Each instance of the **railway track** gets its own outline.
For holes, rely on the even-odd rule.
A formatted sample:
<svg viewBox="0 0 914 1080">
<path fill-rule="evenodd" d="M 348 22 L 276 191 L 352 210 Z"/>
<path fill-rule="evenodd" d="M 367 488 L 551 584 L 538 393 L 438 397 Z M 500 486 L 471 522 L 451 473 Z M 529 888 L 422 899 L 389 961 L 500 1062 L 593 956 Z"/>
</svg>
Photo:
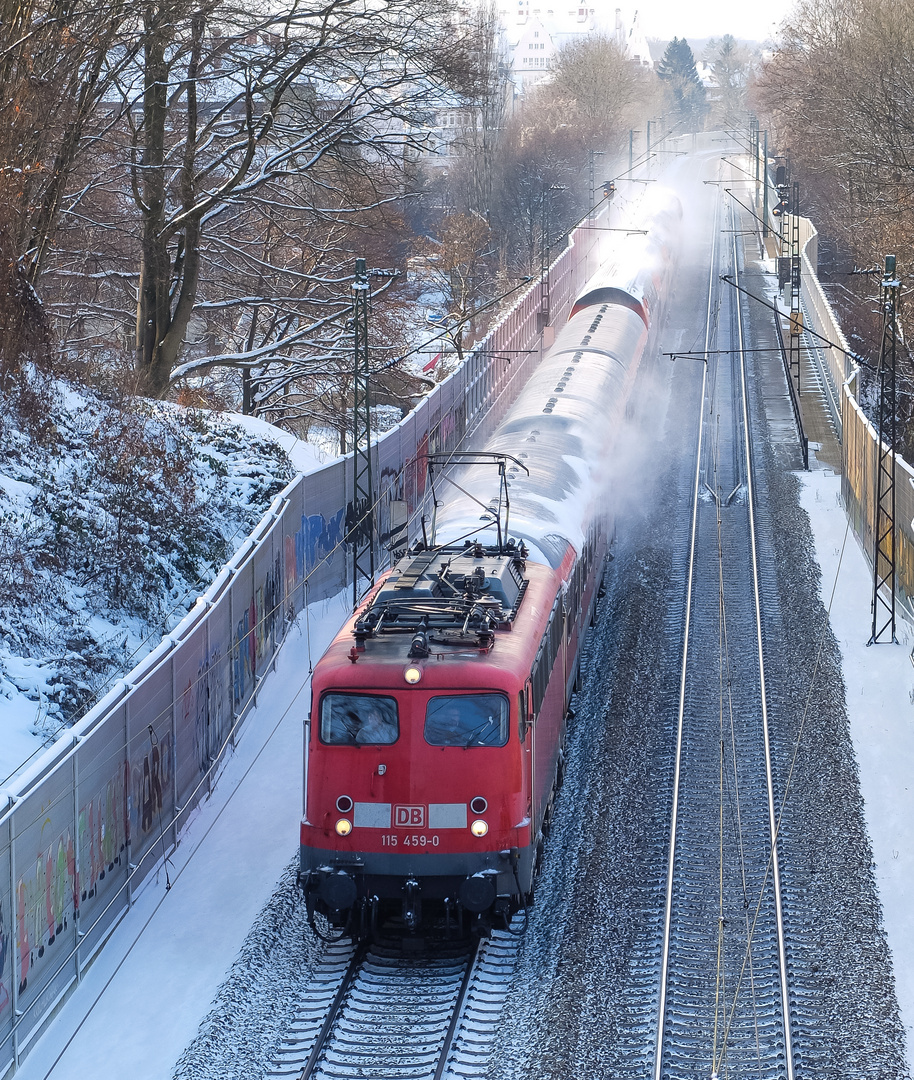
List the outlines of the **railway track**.
<svg viewBox="0 0 914 1080">
<path fill-rule="evenodd" d="M 496 930 L 487 940 L 441 943 L 422 955 L 406 955 L 398 944 L 354 946 L 346 940 L 329 946 L 308 991 L 307 998 L 265 1076 L 311 1080 L 349 1080 L 356 1077 L 392 1080 L 473 1080 L 484 1075 L 514 969 L 519 939 L 520 916 L 510 932 Z"/>
<path fill-rule="evenodd" d="M 517 958 L 518 939 L 498 933 L 474 956 L 442 958 L 456 970 L 418 972 L 422 958 L 369 954 L 357 963 L 351 943 L 306 950 L 280 972 L 277 991 L 256 1013 L 277 1018 L 258 1043 L 256 1027 L 236 1023 L 238 1006 L 254 998 L 248 971 L 235 981 L 200 1044 L 221 1042 L 228 1050 L 201 1069 L 199 1051 L 179 1075 L 191 1080 L 237 1075 L 285 1077 L 483 1077 L 594 1080 L 762 1075 L 769 1077 L 907 1076 L 891 980 L 862 827 L 854 834 L 853 775 L 842 771 L 840 661 L 835 644 L 829 692 L 808 702 L 823 623 L 803 560 L 804 539 L 776 453 L 762 451 L 773 379 L 759 366 L 747 376 L 739 348 L 747 305 L 718 280 L 739 255 L 728 242 L 709 266 L 706 240 L 678 277 L 675 320 L 664 344 L 675 350 L 704 346 L 707 364 L 681 360 L 672 371 L 671 409 L 648 394 L 636 418 L 640 433 L 655 431 L 656 507 L 619 538 L 598 630 L 586 645 L 588 678 L 571 729 L 568 778 L 557 811 L 523 953 Z M 429 981 L 443 983 L 445 1003 L 435 1016 L 418 1011 Z M 770 862 L 773 808 L 783 805 L 779 860 Z M 713 233 L 717 245 L 747 223 L 718 218 Z M 787 802 L 783 792 L 800 733 L 804 736 Z M 764 730 L 768 712 L 778 757 L 772 766 Z M 703 427 L 699 446 L 690 419 L 701 411 Z M 675 758 L 676 829 L 671 842 Z M 779 916 L 775 897 L 783 892 L 786 916 Z M 294 933 L 306 934 L 303 913 Z"/>
<path fill-rule="evenodd" d="M 709 283 L 703 397 L 692 504 L 675 760 L 653 1078 L 752 1072 L 793 1080 L 787 953 L 776 845 L 777 798 L 772 777 L 762 625 L 763 610 L 754 515 L 752 443 L 740 302 L 736 292 L 719 293 L 720 264 L 727 260 L 738 277 L 739 259 L 732 213 L 726 230 L 733 242 L 722 247 L 719 221 Z"/>
</svg>

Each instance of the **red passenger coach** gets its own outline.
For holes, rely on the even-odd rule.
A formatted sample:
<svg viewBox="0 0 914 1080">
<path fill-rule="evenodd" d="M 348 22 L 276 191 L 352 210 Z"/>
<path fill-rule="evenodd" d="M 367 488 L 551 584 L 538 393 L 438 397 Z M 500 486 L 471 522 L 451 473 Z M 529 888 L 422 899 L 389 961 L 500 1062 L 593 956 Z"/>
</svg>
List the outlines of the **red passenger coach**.
<svg viewBox="0 0 914 1080">
<path fill-rule="evenodd" d="M 577 676 L 577 645 L 595 601 L 595 570 L 602 566 L 603 552 L 592 547 L 580 560 L 569 545 L 558 568 L 528 561 L 525 546 L 510 541 L 502 546 L 465 545 L 414 550 L 391 571 L 334 641 L 313 672 L 312 707 L 306 744 L 306 813 L 301 828 L 301 873 L 310 907 L 350 933 L 366 934 L 391 912 L 415 930 L 428 915 L 444 916 L 451 925 L 474 923 L 484 929 L 507 920 L 531 893 L 535 864 L 560 765 L 567 704 Z"/>
</svg>

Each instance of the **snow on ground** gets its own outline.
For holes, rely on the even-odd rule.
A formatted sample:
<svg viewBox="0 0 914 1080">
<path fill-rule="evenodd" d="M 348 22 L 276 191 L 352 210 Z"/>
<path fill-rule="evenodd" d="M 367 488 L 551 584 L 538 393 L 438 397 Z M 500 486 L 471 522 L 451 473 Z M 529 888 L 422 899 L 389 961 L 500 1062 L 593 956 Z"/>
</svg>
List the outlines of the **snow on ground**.
<svg viewBox="0 0 914 1080">
<path fill-rule="evenodd" d="M 237 426 L 260 438 L 270 439 L 282 447 L 296 471 L 306 475 L 318 470 L 330 461 L 330 457 L 317 446 L 263 420 L 253 416 L 235 413 L 221 414 L 226 422 Z"/>
<path fill-rule="evenodd" d="M 896 629 L 897 645 L 882 643 L 867 647 L 872 631 L 872 571 L 847 520 L 840 498 L 840 477 L 829 470 L 817 469 L 803 476 L 802 504 L 810 516 L 815 537 L 816 557 L 822 572 L 823 603 L 830 608 L 830 622 L 841 649 L 849 720 L 860 773 L 861 784 L 888 940 L 892 950 L 898 1000 L 907 1039 L 909 1063 L 914 1049 L 914 861 L 914 668 L 911 661 L 914 626 L 899 616 Z"/>
<path fill-rule="evenodd" d="M 278 657 L 276 675 L 267 680 L 210 800 L 197 810 L 167 868 L 172 887 L 167 890 L 165 872 L 152 873 L 135 897 L 134 906 L 16 1075 L 18 1080 L 84 1080 L 88 1077 L 128 1077 L 132 1080 L 167 1080 L 186 1045 L 192 1040 L 249 929 L 297 850 L 302 801 L 302 724 L 310 705 L 309 663 L 319 657 L 348 614 L 347 593 L 314 605 L 299 617 Z"/>
<path fill-rule="evenodd" d="M 212 796 L 192 820 L 168 869 L 173 887 L 166 892 L 164 872 L 152 875 L 102 954 L 19 1071 L 19 1080 L 81 1080 L 86 1076 L 130 1076 L 132 1080 L 165 1080 L 209 1011 L 215 992 L 233 963 L 251 925 L 295 855 L 301 802 L 301 733 L 308 702 L 309 654 L 315 661 L 348 613 L 345 593 L 302 614 L 279 657 L 276 678 L 268 679 L 241 739 Z M 907 905 L 914 869 L 914 669 L 909 660 L 914 628 L 899 621 L 899 644 L 869 647 L 871 578 L 863 552 L 846 526 L 838 476 L 821 469 L 803 476 L 803 504 L 812 521 L 826 607 L 831 599 L 831 622 L 842 649 L 848 704 L 889 939 L 893 951 L 899 999 L 906 1031 L 914 1031 L 914 916 Z"/>
<path fill-rule="evenodd" d="M 84 713 L 118 677 L 133 668 L 180 620 L 245 538 L 294 473 L 289 458 L 305 472 L 320 463 L 298 440 L 277 438 L 278 429 L 259 421 L 134 399 L 109 401 L 90 389 L 38 377 L 0 398 L 0 780 L 11 776 L 53 736 Z"/>
</svg>

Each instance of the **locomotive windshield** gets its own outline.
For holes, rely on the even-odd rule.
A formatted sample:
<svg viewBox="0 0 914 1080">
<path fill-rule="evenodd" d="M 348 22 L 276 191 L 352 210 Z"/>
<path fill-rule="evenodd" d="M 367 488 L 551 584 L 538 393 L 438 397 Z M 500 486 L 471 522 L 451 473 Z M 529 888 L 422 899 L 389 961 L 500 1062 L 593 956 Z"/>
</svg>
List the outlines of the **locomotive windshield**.
<svg viewBox="0 0 914 1080">
<path fill-rule="evenodd" d="M 395 742 L 399 734 L 399 723 L 396 699 L 389 697 L 336 693 L 328 693 L 322 698 L 320 717 L 320 737 L 322 742 L 332 745 L 387 745 Z"/>
<path fill-rule="evenodd" d="M 461 746 L 465 748 L 476 746 L 505 746 L 508 735 L 508 701 L 502 694 L 492 694 L 437 696 L 430 699 L 427 706 L 424 734 L 427 742 L 435 746 Z"/>
</svg>

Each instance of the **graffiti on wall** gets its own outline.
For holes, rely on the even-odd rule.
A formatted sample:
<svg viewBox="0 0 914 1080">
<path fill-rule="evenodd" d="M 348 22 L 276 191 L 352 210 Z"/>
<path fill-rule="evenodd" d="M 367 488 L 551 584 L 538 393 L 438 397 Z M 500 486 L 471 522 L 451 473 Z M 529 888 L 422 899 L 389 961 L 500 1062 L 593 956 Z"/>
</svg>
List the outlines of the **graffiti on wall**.
<svg viewBox="0 0 914 1080">
<path fill-rule="evenodd" d="M 16 975 L 20 994 L 26 990 L 30 972 L 59 941 L 62 934 L 69 929 L 79 908 L 98 894 L 104 880 L 116 870 L 126 871 L 127 847 L 132 835 L 141 838 L 152 830 L 164 808 L 173 766 L 173 746 L 170 732 L 146 741 L 130 762 L 120 765 L 101 791 L 79 808 L 75 838 L 70 826 L 55 834 L 49 808 L 45 808 L 34 861 L 29 859 L 16 883 L 15 906 L 15 929 L 19 969 Z"/>
<path fill-rule="evenodd" d="M 77 818 L 78 846 L 78 857 L 72 884 L 74 908 L 78 909 L 81 903 L 94 896 L 99 884 L 115 867 L 120 865 L 130 836 L 130 811 L 131 801 L 130 786 L 131 772 L 129 764 L 125 764 L 122 777 L 113 777 L 109 779 L 103 792 L 81 807 Z"/>
<path fill-rule="evenodd" d="M 411 513 L 415 509 L 425 491 L 427 476 L 427 463 L 429 448 L 429 434 L 426 430 L 418 443 L 415 456 L 405 464 L 406 479 L 405 488 L 405 497 Z"/>
<path fill-rule="evenodd" d="M 391 530 L 390 511 L 390 505 L 391 501 L 403 499 L 403 472 L 387 467 L 381 469 L 378 486 L 377 519 L 377 534 L 382 548 L 386 548 L 390 541 Z"/>
<path fill-rule="evenodd" d="M 11 1004 L 11 1000 L 8 988 L 6 966 L 9 941 L 3 904 L 0 904 L 0 1018 L 4 1019 Z"/>
<path fill-rule="evenodd" d="M 99 871 L 88 871 L 81 880 L 76 858 L 73 835 L 69 828 L 46 843 L 45 833 L 51 826 L 51 817 L 46 817 L 42 825 L 40 847 L 33 861 L 17 880 L 15 904 L 16 933 L 19 969 L 16 975 L 20 995 L 26 990 L 30 971 L 56 943 L 60 935 L 69 928 L 80 903 L 80 880 L 83 884 L 82 898 L 94 895 Z M 102 865 L 102 855 L 97 849 L 98 836 L 94 828 L 98 808 L 94 801 L 80 812 L 80 830 L 85 833 L 88 848 L 80 862 L 85 869 Z"/>
<path fill-rule="evenodd" d="M 284 587 L 287 602 L 293 601 L 297 590 L 307 575 L 345 539 L 345 508 L 341 508 L 329 518 L 320 514 L 302 515 L 299 529 L 293 534 L 284 536 L 285 556 Z M 289 608 L 291 615 L 294 603 Z M 299 598 L 298 603 L 304 602 Z"/>
<path fill-rule="evenodd" d="M 253 687 L 259 664 L 275 650 L 277 620 L 280 613 L 280 584 L 283 580 L 283 560 L 281 554 L 277 554 L 274 563 L 265 576 L 263 585 L 257 589 L 246 611 L 236 623 L 234 630 L 233 657 L 232 665 L 234 698 L 235 703 L 243 703 Z"/>
<path fill-rule="evenodd" d="M 257 589 L 255 596 L 255 609 L 258 614 L 258 618 L 255 624 L 256 646 L 256 655 L 258 662 L 273 654 L 277 640 L 276 627 L 280 621 L 281 585 L 283 578 L 282 553 L 277 553 L 273 565 L 266 574 L 262 586 Z"/>
<path fill-rule="evenodd" d="M 198 775 L 205 773 L 227 734 L 228 720 L 231 715 L 228 697 L 227 665 L 223 661 L 222 645 L 217 644 L 202 656 L 194 679 L 188 681 L 182 696 L 182 724 L 180 730 L 184 732 L 192 732 L 194 761 Z"/>
<path fill-rule="evenodd" d="M 301 528 L 295 533 L 297 571 L 300 577 L 311 571 L 319 561 L 331 553 L 335 547 L 344 540 L 345 528 L 345 508 L 341 508 L 329 518 L 321 514 L 302 515 Z"/>
<path fill-rule="evenodd" d="M 139 835 L 149 833 L 165 805 L 165 793 L 172 778 L 173 761 L 171 732 L 160 738 L 152 734 L 150 750 L 144 754 L 141 764 L 138 760 L 131 767 L 131 794 L 129 812 L 130 827 Z"/>
<path fill-rule="evenodd" d="M 465 419 L 465 404 L 462 400 L 454 409 L 446 413 L 441 417 L 439 422 L 429 434 L 428 443 L 428 452 L 432 454 L 439 454 L 455 448 L 464 434 L 466 426 Z"/>
<path fill-rule="evenodd" d="M 233 651 L 233 681 L 234 699 L 235 703 L 244 701 L 248 689 L 256 673 L 256 648 L 251 631 L 252 626 L 256 623 L 256 608 L 253 598 L 249 606 L 235 625 Z"/>
<path fill-rule="evenodd" d="M 161 828 L 162 814 L 171 808 L 176 752 L 170 729 L 143 739 L 138 750 L 118 767 L 100 792 L 79 807 L 76 824 L 55 832 L 50 808 L 44 808 L 37 853 L 21 861 L 17 858 L 17 877 L 12 904 L 17 971 L 5 972 L 7 941 L 0 938 L 0 1013 L 8 992 L 4 976 L 15 977 L 22 993 L 26 990 L 30 977 L 51 949 L 57 951 L 62 934 L 72 927 L 80 908 L 98 894 L 101 886 L 109 874 L 122 884 L 125 877 L 128 845 Z M 222 745 L 232 718 L 230 680 L 234 676 L 236 693 L 242 698 L 259 666 L 274 648 L 284 569 L 282 553 L 278 555 L 234 630 L 235 664 L 231 670 L 220 643 L 200 657 L 195 677 L 189 680 L 181 696 L 180 717 L 198 774 L 208 768 L 210 756 Z M 72 933 L 66 936 L 71 949 Z"/>
</svg>

